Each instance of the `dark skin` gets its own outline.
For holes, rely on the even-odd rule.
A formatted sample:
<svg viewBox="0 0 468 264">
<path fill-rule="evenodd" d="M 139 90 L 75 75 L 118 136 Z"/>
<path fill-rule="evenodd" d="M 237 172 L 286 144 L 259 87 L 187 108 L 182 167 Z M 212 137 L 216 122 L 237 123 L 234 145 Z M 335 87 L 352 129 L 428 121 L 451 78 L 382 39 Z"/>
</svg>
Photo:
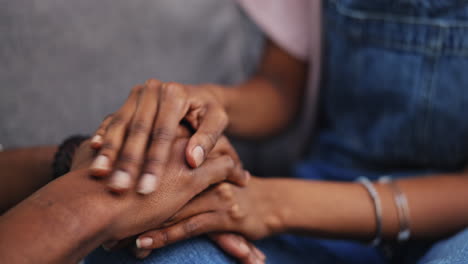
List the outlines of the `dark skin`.
<svg viewBox="0 0 468 264">
<path fill-rule="evenodd" d="M 91 174 L 100 177 L 110 177 L 109 186 L 113 192 L 124 192 L 136 186 L 137 193 L 146 194 L 151 193 L 157 189 L 157 179 L 163 172 L 168 153 L 166 142 L 174 137 L 174 127 L 183 119 L 189 122 L 196 132 L 190 139 L 186 149 L 186 160 L 191 167 L 195 168 L 204 162 L 205 154 L 210 152 L 224 131 L 235 136 L 254 139 L 280 133 L 294 118 L 300 106 L 300 98 L 305 82 L 307 68 L 304 62 L 296 59 L 270 41 L 265 50 L 264 56 L 257 73 L 248 81 L 234 87 L 228 87 L 212 84 L 194 86 L 175 83 L 163 83 L 157 80 L 149 80 L 144 85 L 135 87 L 134 92 L 137 96 L 130 97 L 121 109 L 111 116 L 105 119 L 91 141 L 94 148 L 101 151 L 91 167 Z M 250 254 L 246 254 L 232 246 L 235 243 L 220 243 L 226 251 L 249 264 Z M 258 98 L 262 98 L 262 104 L 258 104 Z M 201 151 L 194 152 L 198 145 Z M 137 256 L 144 256 L 148 253 L 141 253 Z M 144 145 L 150 144 L 148 150 Z M 124 142 L 124 134 L 128 140 Z"/>
<path fill-rule="evenodd" d="M 8 209 L 26 198 L 32 193 L 52 180 L 52 166 L 53 158 L 57 148 L 54 146 L 44 146 L 42 147 L 37 147 L 24 149 L 8 150 L 0 152 L 0 168 L 2 168 L 2 184 L 0 184 L 0 214 L 2 214 Z"/>
<path fill-rule="evenodd" d="M 72 167 L 73 171 L 46 185 L 11 209 L 0 218 L 0 263 L 68 263 L 79 260 L 99 245 L 107 241 L 120 240 L 155 227 L 156 222 L 160 224 L 170 217 L 189 200 L 212 184 L 230 178 L 238 178 L 238 182 L 246 180 L 246 175 L 230 156 L 224 154 L 229 151 L 223 146 L 218 147 L 219 151 L 210 155 L 205 164 L 194 170 L 186 166 L 183 155 L 188 140 L 181 138 L 174 141 L 166 173 L 173 172 L 161 182 L 161 191 L 144 197 L 133 192 L 123 195 L 116 195 L 108 192 L 103 184 L 89 177 L 87 168 L 94 157 L 88 143 L 81 147 Z M 36 243 L 36 238 L 41 238 L 41 243 Z"/>
<path fill-rule="evenodd" d="M 366 241 L 373 239 L 376 227 L 373 204 L 366 190 L 358 183 L 307 181 L 287 178 L 281 179 L 253 179 L 251 184 L 242 188 L 224 183 L 222 189 L 230 189 L 231 198 L 223 200 L 211 198 L 222 192 L 216 188 L 201 195 L 182 209 L 181 217 L 173 220 L 173 226 L 143 234 L 140 238 L 151 237 L 155 244 L 141 249 L 146 250 L 163 246 L 170 243 L 208 232 L 236 232 L 252 239 L 262 238 L 280 232 L 298 232 L 320 237 L 342 238 Z M 275 45 L 270 45 L 267 49 L 258 73 L 249 81 L 232 89 L 217 89 L 218 85 L 200 86 L 194 89 L 213 89 L 218 92 L 219 104 L 230 121 L 226 131 L 235 135 L 253 138 L 270 135 L 280 131 L 293 119 L 300 105 L 299 100 L 306 70 L 306 65 L 290 56 Z M 461 171 L 456 173 L 431 175 L 424 177 L 417 177 L 396 181 L 402 191 L 407 197 L 410 211 L 412 239 L 431 239 L 445 237 L 468 226 L 468 208 L 466 204 L 468 183 L 467 172 Z M 399 220 L 391 189 L 387 185 L 374 183 L 381 198 L 383 215 L 383 238 L 389 240 L 394 240 L 399 229 Z M 209 124 L 208 116 L 182 111 L 187 119 L 199 133 L 192 137 L 186 151 L 186 157 L 190 165 L 195 167 L 202 162 L 190 162 L 199 159 L 191 152 L 193 147 L 201 142 L 195 143 L 202 130 L 200 124 L 190 119 L 192 115 L 198 116 L 194 120 L 203 120 Z M 106 139 L 114 138 L 121 145 L 126 144 L 122 138 L 107 134 L 109 129 L 102 129 Z M 119 168 L 119 163 L 110 162 L 108 172 L 112 172 L 112 166 Z M 222 126 L 211 128 L 210 132 L 223 130 L 225 122 Z M 213 143 L 217 138 L 216 133 L 209 137 Z M 152 155 L 141 150 L 141 156 Z M 161 244 L 161 237 L 168 238 Z M 151 82 L 145 86 L 152 86 Z M 176 95 L 173 100 L 178 101 Z M 259 105 L 259 98 L 263 99 Z M 280 193 L 280 197 L 273 194 Z"/>
<path fill-rule="evenodd" d="M 197 132 L 191 139 L 186 148 L 186 159 L 192 167 L 200 167 L 220 137 L 223 131 L 228 125 L 228 132 L 235 135 L 254 138 L 275 134 L 287 125 L 299 107 L 297 103 L 305 77 L 304 63 L 296 60 L 273 44 L 269 43 L 260 70 L 251 80 L 228 91 L 224 87 L 217 85 L 202 85 L 197 87 L 175 84 L 171 85 L 159 83 L 155 81 L 147 82 L 145 89 L 147 93 L 156 91 L 159 97 L 161 90 L 166 90 L 166 97 L 160 96 L 161 100 L 174 98 L 174 90 L 179 97 L 178 100 L 171 100 L 167 107 L 158 107 L 156 111 L 161 111 L 161 116 L 180 115 L 174 119 L 160 120 L 154 124 L 160 124 L 150 131 L 145 124 L 149 120 L 143 115 L 139 119 L 137 115 L 125 115 L 126 112 L 148 113 L 156 110 L 148 102 L 138 101 L 138 105 L 130 106 L 126 105 L 117 114 L 105 121 L 97 134 L 102 135 L 101 140 L 97 139 L 92 142 L 95 147 L 104 146 L 103 150 L 107 150 L 116 153 L 123 144 L 112 140 L 123 140 L 123 131 L 130 131 L 130 137 L 140 143 L 130 145 L 130 151 L 118 159 L 125 169 L 137 171 L 138 163 L 132 162 L 143 156 L 141 154 L 143 142 L 148 142 L 148 134 L 152 137 L 151 145 L 157 146 L 164 151 L 158 153 L 148 152 L 143 155 L 149 155 L 148 160 L 164 162 L 154 165 L 154 171 L 161 170 L 168 157 L 168 148 L 162 147 L 174 137 L 174 124 L 178 123 L 181 113 L 188 111 L 184 117 L 190 122 Z M 245 240 L 235 235 L 222 234 L 213 237 L 224 249 L 240 258 L 247 263 L 253 263 L 255 258 L 264 260 L 264 256 L 251 247 L 248 251 L 240 249 L 237 245 L 241 242 L 245 245 Z M 180 96 L 185 96 L 188 89 L 194 90 L 195 95 L 186 100 L 184 107 L 179 106 Z M 288 64 L 290 71 L 277 75 L 276 70 L 280 68 L 271 65 L 283 65 Z M 204 153 L 200 156 L 193 155 L 192 151 L 195 145 L 201 146 Z M 94 170 L 95 175 L 102 176 L 110 172 L 110 166 L 103 171 Z M 258 95 L 266 100 L 262 106 L 256 103 Z M 168 90 L 174 85 L 183 87 Z M 126 188 L 113 190 L 121 192 L 131 187 Z M 274 113 L 266 117 L 261 113 Z M 105 132 L 107 141 L 102 140 Z M 137 178 L 139 173 L 135 174 L 133 179 Z M 272 107 L 278 111 L 272 112 Z M 131 145 L 138 146 L 136 150 Z M 35 187 L 41 186 L 45 181 Z M 225 119 L 230 119 L 229 124 Z M 20 199 L 16 199 L 12 204 Z"/>
<path fill-rule="evenodd" d="M 316 237 L 346 239 L 352 239 L 365 242 L 371 240 L 375 233 L 375 211 L 367 192 L 360 184 L 352 183 L 312 181 L 284 178 L 252 178 L 248 186 L 238 187 L 228 183 L 223 183 L 198 196 L 177 213 L 167 227 L 145 233 L 140 238 L 149 236 L 153 238 L 153 245 L 145 248 L 144 250 L 157 248 L 198 235 L 211 232 L 235 232 L 253 240 L 264 238 L 279 233 L 297 233 Z M 468 227 L 468 208 L 466 204 L 468 183 L 468 174 L 459 173 L 407 179 L 398 181 L 399 186 L 407 196 L 410 210 L 412 240 L 438 239 Z M 391 191 L 387 185 L 375 184 L 382 202 L 383 238 L 390 241 L 395 240 L 399 227 L 399 221 Z M 188 233 L 187 226 L 192 227 Z"/>
<path fill-rule="evenodd" d="M 101 177 L 111 176 L 109 187 L 114 191 L 123 192 L 136 186 L 139 193 L 147 194 L 157 190 L 157 179 L 163 173 L 169 152 L 167 142 L 174 138 L 177 126 L 181 120 L 186 120 L 196 131 L 190 139 L 186 149 L 186 160 L 191 167 L 195 168 L 201 165 L 210 151 L 224 132 L 236 136 L 253 139 L 278 134 L 293 120 L 301 106 L 300 99 L 305 82 L 307 68 L 305 63 L 294 58 L 273 43 L 269 41 L 257 73 L 245 83 L 232 87 L 211 84 L 194 86 L 177 83 L 164 83 L 154 79 L 134 88 L 134 93 L 118 111 L 104 121 L 92 141 L 93 147 L 100 150 L 98 157 L 91 167 L 92 174 Z M 262 104 L 257 103 L 260 97 Z M 146 148 L 147 143 L 150 147 Z"/>
</svg>

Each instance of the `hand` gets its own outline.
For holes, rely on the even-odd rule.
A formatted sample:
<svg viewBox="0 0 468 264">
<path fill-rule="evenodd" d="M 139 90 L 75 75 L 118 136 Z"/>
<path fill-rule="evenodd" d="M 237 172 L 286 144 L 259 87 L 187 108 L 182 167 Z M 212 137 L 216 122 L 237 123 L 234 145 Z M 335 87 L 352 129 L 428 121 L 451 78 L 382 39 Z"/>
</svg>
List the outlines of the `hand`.
<svg viewBox="0 0 468 264">
<path fill-rule="evenodd" d="M 176 130 L 182 120 L 186 120 L 196 131 L 189 141 L 185 150 L 187 163 L 193 168 L 199 167 L 204 161 L 222 134 L 228 123 L 228 117 L 224 108 L 221 90 L 209 85 L 199 86 L 192 86 L 175 83 L 163 83 L 157 80 L 148 80 L 145 85 L 135 87 L 124 105 L 114 114 L 104 120 L 92 140 L 92 146 L 101 151 L 91 167 L 91 173 L 95 176 L 106 176 L 115 168 L 110 186 L 114 191 L 121 192 L 128 190 L 134 185 L 138 178 L 141 178 L 137 187 L 137 193 L 148 194 L 155 191 L 159 176 L 164 175 L 164 170 L 170 155 L 170 143 L 176 136 Z"/>
<path fill-rule="evenodd" d="M 231 233 L 214 233 L 209 235 L 210 239 L 211 239 L 222 249 L 229 255 L 237 259 L 240 263 L 247 264 L 252 264 L 265 263 L 266 258 L 265 254 L 260 251 L 254 244 L 248 241 L 242 236 L 237 234 Z"/>
<path fill-rule="evenodd" d="M 227 254 L 235 258 L 241 263 L 247 264 L 251 264 L 264 263 L 267 257 L 252 243 L 248 241 L 241 235 L 233 233 L 223 232 L 221 233 L 216 233 L 208 234 L 208 237 L 220 247 Z M 107 243 L 103 245 L 103 248 L 108 251 L 117 250 L 126 247 L 130 246 L 134 239 L 127 239 L 120 242 Z M 134 253 L 137 258 L 143 259 L 150 255 L 152 251 L 151 249 L 140 249 L 134 243 L 130 250 Z"/>
<path fill-rule="evenodd" d="M 206 161 L 200 167 L 193 169 L 186 164 L 184 152 L 189 139 L 182 137 L 174 140 L 171 146 L 171 154 L 165 169 L 166 177 L 161 177 L 160 191 L 143 197 L 135 193 L 128 193 L 121 196 L 118 200 L 108 204 L 109 211 L 114 211 L 113 207 L 118 207 L 120 213 L 112 224 L 108 241 L 118 241 L 123 239 L 157 227 L 173 215 L 185 204 L 196 195 L 212 185 L 229 179 L 235 182 L 247 182 L 249 176 L 239 164 L 238 158 L 229 142 L 224 137 L 219 140 L 213 151 L 208 155 Z M 94 156 L 93 151 L 89 146 L 90 142 L 86 141 L 76 150 L 72 165 L 72 170 L 78 170 L 89 165 Z M 179 127 L 178 135 L 186 136 L 186 129 Z M 127 209 L 122 211 L 122 207 Z"/>
<path fill-rule="evenodd" d="M 70 171 L 73 171 L 85 168 L 90 166 L 96 154 L 96 151 L 91 148 L 91 143 L 89 139 L 84 141 L 83 141 L 78 148 L 76 148 L 75 152 L 73 155 L 72 162 L 70 167 Z"/>
<path fill-rule="evenodd" d="M 142 196 L 135 193 L 128 193 L 122 196 L 122 201 L 127 205 L 120 215 L 117 216 L 112 226 L 110 241 L 118 241 L 123 239 L 157 227 L 169 218 L 197 194 L 201 192 L 209 186 L 227 179 L 228 178 L 238 178 L 244 181 L 247 176 L 241 167 L 237 166 L 231 157 L 227 155 L 209 155 L 203 165 L 197 168 L 193 169 L 187 166 L 184 159 L 184 150 L 188 140 L 186 139 L 178 139 L 174 144 L 165 172 L 166 176 L 161 178 L 160 187 L 159 191 L 146 196 Z"/>
<path fill-rule="evenodd" d="M 172 217 L 161 229 L 149 231 L 139 236 L 137 244 L 141 249 L 152 249 L 159 248 L 178 241 L 187 239 L 201 234 L 205 234 L 215 232 L 233 232 L 241 234 L 247 238 L 253 240 L 260 239 L 279 232 L 283 231 L 283 226 L 279 217 L 276 211 L 274 199 L 275 194 L 269 193 L 276 188 L 271 188 L 274 181 L 252 177 L 247 187 L 241 187 L 228 183 L 222 183 L 215 186 L 202 193 L 193 199 Z"/>
</svg>

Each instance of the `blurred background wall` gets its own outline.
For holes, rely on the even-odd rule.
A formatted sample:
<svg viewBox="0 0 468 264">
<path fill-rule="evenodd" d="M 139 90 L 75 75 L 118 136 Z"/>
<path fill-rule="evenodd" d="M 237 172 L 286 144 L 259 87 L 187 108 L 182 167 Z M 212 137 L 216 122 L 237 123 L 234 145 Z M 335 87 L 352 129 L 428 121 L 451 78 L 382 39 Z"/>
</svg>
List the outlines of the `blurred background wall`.
<svg viewBox="0 0 468 264">
<path fill-rule="evenodd" d="M 91 134 L 106 115 L 115 111 L 122 105 L 132 87 L 150 78 L 194 84 L 209 82 L 225 84 L 233 84 L 241 82 L 250 76 L 255 69 L 262 54 L 264 37 L 259 29 L 239 8 L 234 0 L 82 0 L 76 1 L 42 0 L 0 0 L 0 143 L 5 148 L 23 147 L 46 144 L 58 144 L 65 138 L 74 134 Z M 256 174 L 269 175 L 288 175 L 288 166 L 293 159 L 286 150 L 291 137 L 280 138 L 272 141 L 256 142 L 234 141 L 246 168 Z"/>
<path fill-rule="evenodd" d="M 0 0 L 0 143 L 6 148 L 44 144 L 56 144 L 71 134 L 82 133 L 92 133 L 104 116 L 118 109 L 125 99 L 131 87 L 150 78 L 187 83 L 213 82 L 231 84 L 244 80 L 254 69 L 261 53 L 263 40 L 261 33 L 249 19 L 239 10 L 233 0 L 89 0 L 69 1 L 47 0 Z"/>
</svg>

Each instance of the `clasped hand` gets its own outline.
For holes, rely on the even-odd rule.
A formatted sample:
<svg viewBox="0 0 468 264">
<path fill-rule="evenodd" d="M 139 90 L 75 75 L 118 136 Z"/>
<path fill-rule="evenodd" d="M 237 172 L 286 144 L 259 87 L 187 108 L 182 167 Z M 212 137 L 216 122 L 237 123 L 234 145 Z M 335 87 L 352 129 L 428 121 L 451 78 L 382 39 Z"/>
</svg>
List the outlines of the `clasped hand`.
<svg viewBox="0 0 468 264">
<path fill-rule="evenodd" d="M 190 89 L 177 84 L 163 84 L 155 80 L 150 80 L 145 85 L 134 88 L 121 110 L 104 120 L 93 139 L 80 148 L 74 160 L 73 168 L 88 166 L 94 160 L 91 166 L 91 174 L 104 180 L 112 191 L 126 197 L 130 204 L 137 202 L 138 206 L 129 206 L 114 224 L 108 246 L 118 247 L 123 244 L 116 242 L 145 231 L 155 229 L 190 218 L 193 212 L 213 206 L 220 212 L 229 207 L 229 215 L 233 221 L 231 225 L 189 230 L 190 235 L 174 236 L 169 239 L 161 240 L 154 236 L 159 231 L 150 231 L 142 235 L 135 244 L 139 246 L 136 252 L 140 258 L 149 254 L 150 249 L 162 246 L 190 236 L 206 233 L 228 253 L 238 258 L 245 263 L 264 262 L 265 256 L 241 236 L 227 231 L 243 233 L 250 238 L 260 238 L 271 232 L 267 228 L 261 233 L 262 228 L 251 221 L 246 221 L 241 225 L 246 230 L 236 230 L 235 226 L 242 219 L 246 219 L 240 209 L 239 204 L 228 204 L 235 199 L 224 199 L 222 203 L 212 203 L 214 193 L 223 194 L 225 198 L 234 194 L 231 188 L 243 188 L 251 175 L 243 171 L 241 163 L 236 153 L 222 133 L 227 123 L 227 118 L 220 105 L 216 103 L 214 93 L 207 91 L 191 91 L 190 97 L 184 89 Z M 182 119 L 186 121 L 195 131 L 192 137 L 187 129 L 179 125 Z M 140 183 L 136 187 L 139 194 L 128 192 L 133 186 L 133 181 L 140 178 Z M 97 159 L 92 155 L 90 145 L 98 152 Z M 217 184 L 228 180 L 236 185 Z M 197 223 L 198 219 L 188 221 L 192 227 Z M 242 189 L 236 189 L 236 195 L 243 195 Z M 203 151 L 197 154 L 196 147 L 201 147 Z M 182 93 L 184 98 L 178 98 Z M 103 156 L 106 160 L 103 166 Z"/>
</svg>

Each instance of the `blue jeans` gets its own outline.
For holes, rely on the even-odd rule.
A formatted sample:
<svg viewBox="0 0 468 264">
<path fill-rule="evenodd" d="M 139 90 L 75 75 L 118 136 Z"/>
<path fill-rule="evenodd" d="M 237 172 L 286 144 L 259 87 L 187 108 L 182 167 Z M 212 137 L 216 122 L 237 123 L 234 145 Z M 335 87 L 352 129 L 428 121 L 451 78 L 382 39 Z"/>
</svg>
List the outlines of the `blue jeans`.
<svg viewBox="0 0 468 264">
<path fill-rule="evenodd" d="M 102 249 L 98 249 L 88 256 L 85 262 L 87 264 L 105 264 L 109 263 L 124 264 L 177 264 L 188 263 L 193 264 L 236 263 L 236 261 L 222 252 L 219 248 L 206 237 L 199 237 L 189 240 L 180 242 L 162 249 L 154 251 L 150 256 L 143 260 L 138 260 L 127 251 L 123 250 L 116 252 L 107 252 Z M 267 256 L 267 263 L 276 264 L 314 263 L 319 264 L 344 263 L 366 263 L 360 262 L 348 261 L 344 259 L 336 257 L 318 244 L 310 243 L 303 243 L 299 245 L 292 243 L 280 236 L 256 242 L 256 244 Z M 468 258 L 468 229 L 467 229 L 446 240 L 435 243 L 419 261 L 414 260 L 412 263 L 426 264 L 449 264 L 465 263 Z"/>
</svg>

